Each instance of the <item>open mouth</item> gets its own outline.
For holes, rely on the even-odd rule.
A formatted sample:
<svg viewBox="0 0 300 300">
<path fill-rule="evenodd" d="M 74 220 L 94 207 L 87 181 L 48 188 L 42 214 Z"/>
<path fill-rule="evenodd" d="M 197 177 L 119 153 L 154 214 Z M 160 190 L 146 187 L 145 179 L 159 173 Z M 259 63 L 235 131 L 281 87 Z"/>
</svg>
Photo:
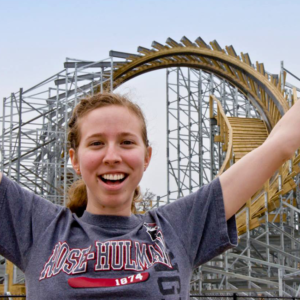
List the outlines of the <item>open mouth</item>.
<svg viewBox="0 0 300 300">
<path fill-rule="evenodd" d="M 129 175 L 125 174 L 105 174 L 98 177 L 105 183 L 110 185 L 114 185 L 122 183 L 127 177 Z"/>
</svg>

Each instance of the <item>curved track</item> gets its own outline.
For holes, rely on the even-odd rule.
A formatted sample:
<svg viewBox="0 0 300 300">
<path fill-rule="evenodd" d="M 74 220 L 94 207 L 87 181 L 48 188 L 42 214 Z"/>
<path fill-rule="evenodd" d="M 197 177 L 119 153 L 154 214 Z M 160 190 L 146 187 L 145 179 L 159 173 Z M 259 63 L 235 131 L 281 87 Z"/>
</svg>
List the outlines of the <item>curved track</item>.
<svg viewBox="0 0 300 300">
<path fill-rule="evenodd" d="M 200 37 L 193 43 L 184 36 L 181 40 L 182 43 L 178 43 L 171 39 L 167 39 L 166 46 L 156 42 L 151 43 L 154 49 L 147 49 L 139 46 L 138 51 L 143 55 L 128 54 L 126 64 L 117 64 L 114 66 L 113 79 L 114 88 L 131 79 L 144 73 L 159 69 L 177 66 L 182 66 L 205 70 L 226 79 L 248 97 L 252 103 L 260 112 L 271 129 L 280 118 L 288 109 L 287 101 L 283 95 L 282 84 L 284 84 L 285 74 L 283 77 L 274 75 L 269 76 L 265 71 L 263 63 L 256 63 L 256 69 L 252 64 L 249 55 L 241 53 L 239 57 L 232 46 L 225 46 L 226 50 L 222 49 L 216 41 L 211 42 L 211 47 L 204 42 Z M 117 52 L 111 51 L 111 55 Z M 112 82 L 107 82 L 108 86 Z"/>
<path fill-rule="evenodd" d="M 262 120 L 254 118 L 245 118 L 227 117 L 223 110 L 220 102 L 213 96 L 211 96 L 211 115 L 217 119 L 217 122 L 221 129 L 219 136 L 215 137 L 217 142 L 223 143 L 223 149 L 226 153 L 226 157 L 218 174 L 220 175 L 233 164 L 250 152 L 261 145 L 268 138 L 268 133 L 266 125 Z M 261 225 L 265 220 L 260 220 L 266 211 L 271 212 L 275 210 L 279 205 L 279 196 L 286 194 L 297 187 L 293 179 L 300 171 L 298 164 L 300 159 L 300 154 L 294 156 L 292 160 L 284 164 L 276 174 L 266 182 L 263 188 L 254 195 L 248 202 L 237 214 L 237 227 L 240 235 L 246 232 L 247 226 L 251 230 Z M 216 102 L 218 108 L 217 115 L 213 116 L 213 102 Z M 247 225 L 247 212 L 244 207 L 249 207 L 249 222 Z M 279 221 L 274 219 L 273 222 L 279 223 Z M 291 205 L 297 205 L 294 201 Z"/>
</svg>

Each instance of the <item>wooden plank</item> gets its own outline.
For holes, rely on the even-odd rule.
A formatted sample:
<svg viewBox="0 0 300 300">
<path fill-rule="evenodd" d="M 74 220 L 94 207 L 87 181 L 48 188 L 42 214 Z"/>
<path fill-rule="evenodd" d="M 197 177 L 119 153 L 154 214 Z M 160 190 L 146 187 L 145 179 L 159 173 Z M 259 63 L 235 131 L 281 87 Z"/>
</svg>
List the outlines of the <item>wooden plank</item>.
<svg viewBox="0 0 300 300">
<path fill-rule="evenodd" d="M 242 137 L 234 137 L 233 139 L 235 142 L 239 140 L 242 141 L 248 142 L 249 140 L 249 138 L 244 136 Z M 255 138 L 255 142 L 260 142 L 258 141 L 266 140 L 264 139 L 266 138 L 262 137 L 259 136 Z"/>
<path fill-rule="evenodd" d="M 25 289 L 25 285 L 23 284 L 13 284 L 13 275 L 14 267 L 13 263 L 7 260 L 6 263 L 6 272 L 8 275 L 8 291 L 13 295 L 20 294 L 24 294 L 26 293 Z"/>
<path fill-rule="evenodd" d="M 253 132 L 253 134 L 258 133 L 262 133 L 267 134 L 263 125 L 264 124 L 250 124 L 252 123 L 244 124 L 246 123 L 240 125 L 238 124 L 232 124 L 232 126 L 235 130 L 235 132 L 243 131 L 248 132 Z M 257 130 L 256 131 L 255 133 L 253 129 Z"/>
<path fill-rule="evenodd" d="M 238 58 L 238 57 L 232 45 L 228 46 L 225 46 L 226 49 L 228 54 L 231 56 L 236 57 L 234 58 Z"/>
<path fill-rule="evenodd" d="M 263 75 L 265 75 L 264 64 L 262 63 L 258 63 L 260 62 L 256 61 L 256 67 L 257 71 Z"/>
<path fill-rule="evenodd" d="M 297 92 L 296 87 L 293 87 L 293 98 L 292 96 L 293 105 L 298 101 L 297 94 Z"/>
<path fill-rule="evenodd" d="M 213 59 L 211 59 L 212 64 L 219 69 L 225 70 L 223 69 L 225 68 L 221 67 L 220 63 Z"/>
<path fill-rule="evenodd" d="M 223 139 L 221 135 L 218 135 L 214 136 L 214 142 L 223 142 Z"/>
<path fill-rule="evenodd" d="M 260 132 L 261 130 L 261 132 L 265 132 L 265 128 L 264 128 L 263 124 L 259 124 L 255 123 L 254 124 L 250 123 L 246 124 L 247 123 L 238 124 L 234 124 L 230 122 L 233 128 L 237 130 L 239 130 L 250 131 L 251 133 L 251 128 L 253 132 L 253 128 L 254 129 Z"/>
<path fill-rule="evenodd" d="M 260 71 L 262 75 L 265 75 L 265 71 L 264 64 L 262 63 L 259 64 L 260 67 Z"/>
<path fill-rule="evenodd" d="M 248 53 L 244 54 L 245 53 L 241 52 L 241 55 L 243 62 L 247 63 L 249 66 L 252 66 L 251 60 L 249 54 Z"/>
<path fill-rule="evenodd" d="M 223 63 L 223 65 L 229 74 L 233 76 L 238 79 L 236 73 L 225 63 Z"/>
<path fill-rule="evenodd" d="M 212 45 L 213 50 L 225 53 L 225 52 L 221 47 L 216 40 L 212 41 L 210 43 L 211 47 Z"/>
<path fill-rule="evenodd" d="M 153 41 L 151 45 L 152 47 L 158 50 L 161 50 L 170 49 L 170 47 L 165 45 L 163 45 L 155 41 Z"/>
<path fill-rule="evenodd" d="M 270 101 L 269 104 L 269 111 L 271 116 L 274 117 L 273 112 L 274 114 L 274 107 L 275 105 L 273 101 Z"/>
<path fill-rule="evenodd" d="M 248 147 L 240 144 L 237 144 L 233 143 L 233 147 L 235 152 L 239 152 L 239 151 L 241 152 L 246 150 L 250 152 L 251 150 L 252 152 L 252 150 L 257 148 L 263 144 L 263 142 L 259 143 L 255 143 L 249 144 L 249 146 Z"/>
<path fill-rule="evenodd" d="M 242 81 L 246 86 L 246 81 L 244 76 L 242 72 L 241 71 L 236 69 L 236 71 L 238 75 L 240 81 Z"/>
<path fill-rule="evenodd" d="M 298 149 L 298 153 L 299 153 L 297 157 L 295 158 L 293 162 L 294 164 L 294 168 L 298 167 L 297 164 L 300 163 L 300 152 Z"/>
<path fill-rule="evenodd" d="M 155 52 L 155 50 L 152 50 L 151 48 L 151 50 L 147 48 L 140 46 L 139 46 L 137 50 L 139 53 L 147 55 L 148 54 Z"/>
<path fill-rule="evenodd" d="M 255 93 L 256 96 L 256 91 L 255 87 L 254 82 L 250 77 L 249 80 L 251 90 Z"/>
<path fill-rule="evenodd" d="M 229 117 L 227 118 L 233 121 L 236 121 L 238 123 L 243 123 L 243 122 L 247 123 L 251 122 L 249 123 L 259 123 L 264 122 L 261 119 L 253 118 L 236 117 L 235 117 Z"/>
<path fill-rule="evenodd" d="M 211 47 L 207 44 L 206 43 L 201 37 L 198 37 L 195 41 L 200 48 L 204 48 L 212 50 L 211 49 Z"/>
<path fill-rule="evenodd" d="M 265 132 L 257 131 L 251 131 L 251 129 L 246 130 L 240 129 L 242 130 L 235 130 L 235 132 L 233 134 L 234 137 L 244 136 L 244 134 L 248 134 L 249 136 L 249 138 L 254 137 L 260 136 L 263 137 L 267 137 L 267 134 L 263 133 Z"/>
<path fill-rule="evenodd" d="M 173 48 L 183 47 L 183 45 L 177 42 L 171 38 L 168 38 L 166 41 L 167 44 Z"/>
<path fill-rule="evenodd" d="M 280 215 L 277 215 L 275 219 L 275 215 L 271 214 L 270 216 L 269 214 L 269 221 L 276 223 L 280 223 Z M 285 214 L 281 215 L 283 216 L 283 222 L 286 222 L 287 220 L 287 215 Z M 265 224 L 265 219 L 263 219 L 261 220 L 260 221 L 261 224 Z"/>
<path fill-rule="evenodd" d="M 259 89 L 260 93 L 260 98 L 263 104 L 266 106 L 265 96 L 265 92 L 263 88 L 260 87 Z"/>
<path fill-rule="evenodd" d="M 277 89 L 283 94 L 283 91 L 281 89 L 281 79 L 282 77 L 280 73 L 279 78 L 277 85 Z"/>
<path fill-rule="evenodd" d="M 183 36 L 181 40 L 180 41 L 187 47 L 196 47 L 196 44 L 190 41 L 187 37 Z"/>
</svg>

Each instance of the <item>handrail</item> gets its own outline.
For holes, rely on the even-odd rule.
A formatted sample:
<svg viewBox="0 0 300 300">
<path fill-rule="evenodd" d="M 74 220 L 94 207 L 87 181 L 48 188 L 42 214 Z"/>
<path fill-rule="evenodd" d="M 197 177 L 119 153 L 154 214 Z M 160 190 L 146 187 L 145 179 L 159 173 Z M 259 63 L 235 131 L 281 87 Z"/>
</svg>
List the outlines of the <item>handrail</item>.
<svg viewBox="0 0 300 300">
<path fill-rule="evenodd" d="M 217 123 L 220 127 L 220 142 L 226 143 L 224 145 L 227 150 L 225 158 L 223 163 L 216 177 L 220 176 L 225 170 L 225 168 L 228 168 L 233 155 L 233 131 L 229 121 L 225 114 L 220 101 L 213 95 L 210 95 L 210 118 L 214 118 L 215 117 L 213 113 L 213 102 L 214 100 L 217 104 Z M 228 141 L 228 147 L 227 144 L 227 139 Z"/>
</svg>

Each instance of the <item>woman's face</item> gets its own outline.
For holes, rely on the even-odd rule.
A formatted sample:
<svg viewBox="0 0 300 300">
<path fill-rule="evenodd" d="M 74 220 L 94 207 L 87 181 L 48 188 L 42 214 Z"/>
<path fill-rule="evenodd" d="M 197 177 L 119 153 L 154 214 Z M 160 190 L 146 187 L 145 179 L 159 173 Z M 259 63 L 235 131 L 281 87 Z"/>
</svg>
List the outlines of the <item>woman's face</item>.
<svg viewBox="0 0 300 300">
<path fill-rule="evenodd" d="M 73 166 L 77 173 L 81 173 L 83 179 L 86 185 L 88 198 L 87 211 L 96 214 L 107 214 L 129 216 L 131 213 L 131 204 L 134 192 L 142 177 L 143 173 L 149 164 L 151 156 L 151 147 L 146 148 L 142 138 L 142 124 L 140 119 L 132 112 L 128 109 L 124 107 L 114 105 L 95 109 L 79 120 L 79 125 L 81 137 L 80 143 L 76 153 L 73 149 L 70 149 L 70 155 Z"/>
</svg>

